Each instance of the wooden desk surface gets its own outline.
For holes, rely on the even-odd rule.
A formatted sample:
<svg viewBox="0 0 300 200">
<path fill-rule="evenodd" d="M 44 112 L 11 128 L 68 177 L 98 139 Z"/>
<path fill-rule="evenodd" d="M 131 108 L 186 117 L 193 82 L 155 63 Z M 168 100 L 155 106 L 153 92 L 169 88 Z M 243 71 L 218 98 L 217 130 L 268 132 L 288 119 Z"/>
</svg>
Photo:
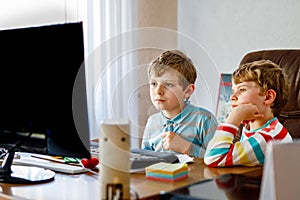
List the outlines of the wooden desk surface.
<svg viewBox="0 0 300 200">
<path fill-rule="evenodd" d="M 90 173 L 86 173 L 77 175 L 68 175 L 60 173 L 57 173 L 54 181 L 48 183 L 32 185 L 0 184 L 2 191 L 0 194 L 0 199 L 9 199 L 10 196 L 14 199 L 49 200 L 57 199 L 62 200 L 75 200 L 79 199 L 100 200 L 99 176 Z M 248 173 L 250 172 L 256 174 L 262 174 L 262 167 L 242 167 L 216 168 L 212 168 L 205 165 L 202 159 L 195 159 L 195 163 L 189 164 L 189 175 L 187 179 L 174 183 L 167 183 L 156 181 L 147 180 L 144 173 L 131 174 L 131 187 L 138 195 L 138 199 L 158 199 L 160 191 L 170 191 L 180 187 L 188 185 L 202 180 L 214 178 L 220 175 L 231 173 L 238 174 Z M 6 195 L 8 198 L 4 198 Z"/>
<path fill-rule="evenodd" d="M 185 186 L 204 180 L 214 178 L 220 175 L 232 173 L 235 174 L 242 174 L 246 173 L 253 172 L 254 175 L 258 174 L 258 175 L 262 174 L 262 167 L 246 167 L 242 166 L 238 167 L 220 168 L 212 168 L 205 165 L 203 159 L 195 159 L 195 163 L 189 164 L 189 175 L 187 179 L 178 182 L 172 183 L 166 183 L 157 181 L 153 181 L 145 179 L 145 174 L 136 174 L 132 176 L 131 180 L 131 184 L 133 188 L 137 191 L 140 199 L 147 199 L 148 197 L 152 197 L 152 199 L 160 193 L 160 191 L 171 191 L 177 188 Z"/>
</svg>

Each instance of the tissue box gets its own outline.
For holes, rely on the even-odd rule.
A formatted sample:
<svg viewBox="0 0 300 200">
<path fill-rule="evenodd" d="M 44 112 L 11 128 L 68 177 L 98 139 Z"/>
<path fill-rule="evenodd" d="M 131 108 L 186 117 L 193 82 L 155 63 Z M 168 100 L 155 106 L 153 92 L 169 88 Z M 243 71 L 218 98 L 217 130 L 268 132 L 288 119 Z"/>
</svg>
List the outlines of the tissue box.
<svg viewBox="0 0 300 200">
<path fill-rule="evenodd" d="M 153 180 L 155 180 L 167 182 L 175 182 L 181 180 L 182 180 L 188 177 L 188 168 L 186 163 L 178 163 L 172 164 L 170 163 L 160 162 L 149 166 L 145 168 L 146 174 L 146 179 Z"/>
</svg>

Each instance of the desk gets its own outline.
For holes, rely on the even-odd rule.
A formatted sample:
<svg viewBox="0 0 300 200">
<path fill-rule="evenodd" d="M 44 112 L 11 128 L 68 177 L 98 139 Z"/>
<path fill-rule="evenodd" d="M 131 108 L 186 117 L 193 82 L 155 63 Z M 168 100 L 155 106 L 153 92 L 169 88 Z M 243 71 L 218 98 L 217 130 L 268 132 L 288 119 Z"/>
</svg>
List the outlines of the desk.
<svg viewBox="0 0 300 200">
<path fill-rule="evenodd" d="M 146 199 L 152 197 L 151 199 L 158 199 L 160 191 L 164 190 L 165 191 L 171 191 L 177 188 L 181 187 L 204 180 L 214 178 L 220 175 L 232 173 L 235 174 L 240 174 L 251 173 L 254 175 L 261 175 L 262 173 L 263 167 L 246 167 L 242 166 L 238 167 L 218 168 L 212 168 L 205 165 L 203 159 L 195 159 L 195 163 L 189 164 L 189 174 L 188 178 L 178 182 L 173 183 L 165 183 L 156 181 L 146 180 L 144 174 L 136 174 L 132 175 L 131 182 L 132 187 L 137 191 L 140 199 Z"/>
<path fill-rule="evenodd" d="M 60 173 L 57 173 L 54 181 L 48 183 L 32 185 L 0 184 L 2 190 L 2 194 L 10 196 L 14 199 L 49 200 L 57 199 L 60 200 L 80 200 L 84 199 L 95 200 L 100 200 L 100 190 L 98 176 L 91 173 L 87 173 L 76 175 L 68 175 Z M 230 173 L 239 174 L 249 173 L 258 174 L 262 174 L 262 167 L 243 167 L 217 168 L 212 168 L 205 165 L 202 159 L 195 159 L 195 163 L 189 164 L 189 176 L 187 179 L 174 183 L 166 183 L 155 181 L 147 180 L 144 173 L 131 174 L 131 187 L 138 195 L 140 199 L 159 199 L 159 194 L 161 190 L 169 191 L 203 180 L 217 177 L 217 176 Z"/>
</svg>

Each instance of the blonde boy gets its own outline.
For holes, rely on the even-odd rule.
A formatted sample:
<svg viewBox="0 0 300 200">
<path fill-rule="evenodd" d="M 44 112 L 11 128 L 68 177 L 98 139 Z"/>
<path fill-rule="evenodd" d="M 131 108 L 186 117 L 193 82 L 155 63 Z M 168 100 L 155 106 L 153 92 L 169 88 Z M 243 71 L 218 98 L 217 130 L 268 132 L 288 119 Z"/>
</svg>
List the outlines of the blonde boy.
<svg viewBox="0 0 300 200">
<path fill-rule="evenodd" d="M 160 112 L 149 117 L 145 129 L 141 148 L 156 151 L 169 151 L 175 153 L 182 153 L 197 157 L 203 157 L 209 140 L 211 139 L 215 131 L 217 124 L 216 118 L 207 110 L 190 104 L 189 99 L 193 93 L 195 88 L 194 82 L 195 83 L 197 76 L 196 70 L 190 58 L 189 58 L 182 52 L 178 50 L 172 50 L 168 51 L 165 51 L 150 64 L 148 70 L 148 76 L 150 84 L 150 94 L 152 103 Z"/>
<path fill-rule="evenodd" d="M 289 88 L 286 76 L 280 67 L 274 63 L 268 60 L 261 60 L 245 64 L 236 69 L 232 76 L 232 93 L 231 97 L 232 103 L 232 110 L 224 124 L 219 124 L 213 139 L 210 142 L 204 160 L 207 165 L 214 167 L 240 165 L 245 165 L 250 166 L 261 165 L 264 163 L 266 144 L 271 140 L 278 140 L 282 142 L 291 142 L 292 138 L 286 129 L 278 120 L 277 118 L 287 101 Z M 233 143 L 234 139 L 238 131 L 239 124 L 244 124 L 240 141 Z"/>
</svg>

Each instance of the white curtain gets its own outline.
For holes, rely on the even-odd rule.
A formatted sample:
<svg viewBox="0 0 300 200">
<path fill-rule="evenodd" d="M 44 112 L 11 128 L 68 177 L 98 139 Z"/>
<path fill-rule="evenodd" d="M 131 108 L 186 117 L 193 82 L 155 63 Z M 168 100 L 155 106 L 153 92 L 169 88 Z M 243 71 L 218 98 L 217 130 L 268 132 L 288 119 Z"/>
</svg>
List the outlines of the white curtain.
<svg viewBox="0 0 300 200">
<path fill-rule="evenodd" d="M 136 58 L 137 54 L 135 49 L 136 43 L 136 37 L 133 30 L 136 28 L 136 0 L 89 0 L 87 3 L 87 15 L 86 32 L 87 52 L 86 63 L 88 86 L 88 104 L 90 116 L 91 137 L 95 138 L 99 137 L 99 122 L 102 120 L 121 120 L 125 119 L 130 121 L 130 135 L 138 135 L 137 120 L 138 113 L 137 92 L 135 92 L 137 87 Z M 133 147 L 137 141 L 132 141 Z"/>
</svg>

